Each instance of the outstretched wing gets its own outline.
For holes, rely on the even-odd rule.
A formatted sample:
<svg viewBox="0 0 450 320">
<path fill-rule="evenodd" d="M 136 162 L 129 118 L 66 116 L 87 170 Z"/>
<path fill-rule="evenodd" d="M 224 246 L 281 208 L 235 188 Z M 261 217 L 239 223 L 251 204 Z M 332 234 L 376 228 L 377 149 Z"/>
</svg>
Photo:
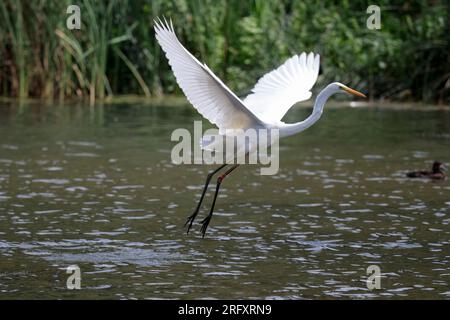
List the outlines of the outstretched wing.
<svg viewBox="0 0 450 320">
<path fill-rule="evenodd" d="M 312 53 L 303 53 L 300 55 L 295 55 L 287 60 L 284 64 L 260 78 L 250 94 L 244 100 L 244 104 L 249 108 L 261 119 L 267 122 L 279 121 L 296 102 L 307 100 L 311 97 L 311 89 L 316 81 L 318 76 L 320 63 L 320 58 L 319 54 L 315 55 Z"/>
<path fill-rule="evenodd" d="M 176 36 L 172 23 L 163 23 L 160 19 L 159 22 L 155 21 L 155 26 L 156 38 L 164 51 L 175 75 L 177 82 L 192 105 L 197 109 L 200 114 L 214 124 L 216 124 L 221 132 L 225 129 L 246 129 L 258 124 L 264 123 L 248 108 L 244 104 L 205 64 L 200 63 L 190 52 L 185 49 Z"/>
</svg>

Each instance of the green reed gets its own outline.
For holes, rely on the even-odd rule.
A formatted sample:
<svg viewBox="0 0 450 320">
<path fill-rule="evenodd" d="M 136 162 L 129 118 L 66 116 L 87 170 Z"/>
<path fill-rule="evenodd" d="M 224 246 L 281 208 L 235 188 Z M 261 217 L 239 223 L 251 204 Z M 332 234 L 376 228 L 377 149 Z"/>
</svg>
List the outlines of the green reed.
<svg viewBox="0 0 450 320">
<path fill-rule="evenodd" d="M 429 101 L 449 103 L 450 72 L 448 6 L 446 1 L 411 0 L 402 2 L 383 0 L 377 1 L 382 10 L 382 30 L 370 30 L 366 29 L 366 9 L 370 2 L 361 0 L 328 2 L 281 0 L 109 0 L 81 0 L 76 2 L 68 0 L 0 0 L 0 39 L 3 45 L 0 49 L 0 95 L 24 98 L 32 97 L 65 99 L 79 97 L 92 101 L 122 94 L 143 94 L 147 96 L 181 93 L 164 56 L 154 38 L 153 19 L 162 16 L 172 19 L 181 41 L 200 59 L 205 62 L 233 89 L 242 95 L 247 93 L 258 77 L 278 65 L 291 55 L 303 51 L 315 51 L 321 53 L 322 59 L 319 87 L 330 81 L 340 81 L 368 92 L 372 98 L 384 99 Z M 79 4 L 81 11 L 82 30 L 68 30 L 66 26 L 66 7 L 71 4 Z"/>
</svg>

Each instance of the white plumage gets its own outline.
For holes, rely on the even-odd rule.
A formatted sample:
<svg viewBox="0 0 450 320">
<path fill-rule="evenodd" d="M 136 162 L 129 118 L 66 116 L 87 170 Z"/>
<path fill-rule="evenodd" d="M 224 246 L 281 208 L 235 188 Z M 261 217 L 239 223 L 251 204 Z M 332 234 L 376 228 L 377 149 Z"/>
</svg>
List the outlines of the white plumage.
<svg viewBox="0 0 450 320">
<path fill-rule="evenodd" d="M 155 25 L 156 38 L 165 52 L 179 85 L 188 99 L 201 115 L 217 126 L 222 133 L 226 129 L 246 129 L 266 123 L 275 123 L 281 120 L 290 107 L 297 102 L 309 99 L 311 95 L 310 91 L 317 79 L 319 68 L 319 55 L 303 53 L 292 57 L 277 69 L 268 73 L 261 78 L 243 102 L 209 69 L 207 65 L 200 62 L 180 43 L 174 31 L 172 23 L 157 21 Z"/>
<path fill-rule="evenodd" d="M 307 100 L 312 96 L 311 90 L 317 79 L 319 71 L 320 61 L 320 55 L 302 53 L 301 55 L 294 55 L 278 68 L 266 74 L 260 78 L 250 94 L 244 99 L 244 104 L 254 112 L 260 118 L 268 122 L 272 122 L 275 120 L 281 120 L 288 110 L 297 102 Z"/>
<path fill-rule="evenodd" d="M 217 126 L 220 134 L 232 134 L 233 130 L 259 129 L 264 128 L 280 130 L 280 137 L 288 136 L 305 130 L 317 121 L 321 116 L 324 104 L 331 95 L 343 91 L 360 96 L 365 97 L 364 95 L 338 82 L 332 83 L 318 94 L 312 114 L 303 121 L 292 124 L 287 124 L 281 121 L 286 112 L 297 102 L 306 100 L 311 97 L 311 89 L 317 80 L 320 66 L 320 56 L 314 53 L 295 55 L 289 59 L 278 68 L 264 75 L 256 84 L 251 93 L 243 101 L 234 94 L 206 65 L 201 63 L 188 51 L 182 45 L 175 34 L 172 22 L 157 20 L 155 24 L 156 38 L 164 51 L 178 83 L 188 99 L 201 115 Z"/>
<path fill-rule="evenodd" d="M 257 125 L 263 125 L 260 119 L 249 109 L 242 102 L 206 65 L 201 63 L 189 52 L 182 46 L 175 34 L 172 23 L 163 23 L 160 21 L 155 23 L 156 38 L 165 52 L 179 85 L 188 99 L 201 115 L 217 126 L 222 133 L 226 129 L 247 129 Z"/>
</svg>

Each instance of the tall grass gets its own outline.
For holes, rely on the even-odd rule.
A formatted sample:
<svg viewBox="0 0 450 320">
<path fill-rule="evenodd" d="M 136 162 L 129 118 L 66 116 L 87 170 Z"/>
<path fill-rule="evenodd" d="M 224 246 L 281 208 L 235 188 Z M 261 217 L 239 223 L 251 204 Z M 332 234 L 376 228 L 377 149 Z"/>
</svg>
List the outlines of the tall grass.
<svg viewBox="0 0 450 320">
<path fill-rule="evenodd" d="M 92 102 L 119 94 L 142 94 L 149 96 L 180 93 L 172 73 L 154 37 L 153 30 L 153 19 L 162 15 L 172 18 L 177 32 L 182 41 L 197 57 L 206 62 L 233 89 L 242 95 L 249 91 L 256 79 L 294 53 L 312 50 L 322 53 L 322 70 L 319 86 L 331 81 L 340 81 L 369 92 L 372 98 L 385 99 L 430 101 L 448 103 L 450 94 L 449 6 L 445 0 L 377 1 L 382 11 L 382 29 L 377 31 L 366 29 L 367 7 L 372 1 L 355 0 L 330 1 L 326 2 L 283 0 L 108 0 L 81 0 L 77 2 L 81 9 L 82 30 L 68 30 L 66 26 L 66 6 L 76 3 L 70 0 L 2 0 L 0 6 L 0 95 L 18 97 L 68 98 L 83 97 Z"/>
</svg>

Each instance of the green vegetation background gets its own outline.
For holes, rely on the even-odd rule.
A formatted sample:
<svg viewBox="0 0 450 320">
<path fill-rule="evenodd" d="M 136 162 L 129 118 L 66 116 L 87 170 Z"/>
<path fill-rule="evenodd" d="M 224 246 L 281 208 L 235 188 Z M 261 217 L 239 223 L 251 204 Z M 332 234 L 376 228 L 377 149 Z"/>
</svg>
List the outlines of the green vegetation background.
<svg viewBox="0 0 450 320">
<path fill-rule="evenodd" d="M 294 54 L 304 51 L 314 51 L 321 54 L 321 74 L 318 87 L 333 81 L 339 81 L 360 89 L 376 99 L 409 100 L 428 102 L 449 103 L 450 89 L 449 10 L 448 0 L 375 1 L 381 8 L 382 30 L 369 30 L 366 26 L 367 8 L 373 1 L 352 0 L 334 1 L 243 0 L 83 0 L 1 0 L 0 5 L 0 96 L 14 97 L 69 98 L 80 96 L 94 100 L 121 94 L 141 94 L 149 96 L 168 94 L 181 94 L 170 68 L 154 38 L 153 19 L 160 16 L 171 18 L 182 43 L 240 95 L 247 94 L 258 78 Z M 73 3 L 81 7 L 82 30 L 68 30 L 66 26 L 67 7 Z"/>
</svg>

